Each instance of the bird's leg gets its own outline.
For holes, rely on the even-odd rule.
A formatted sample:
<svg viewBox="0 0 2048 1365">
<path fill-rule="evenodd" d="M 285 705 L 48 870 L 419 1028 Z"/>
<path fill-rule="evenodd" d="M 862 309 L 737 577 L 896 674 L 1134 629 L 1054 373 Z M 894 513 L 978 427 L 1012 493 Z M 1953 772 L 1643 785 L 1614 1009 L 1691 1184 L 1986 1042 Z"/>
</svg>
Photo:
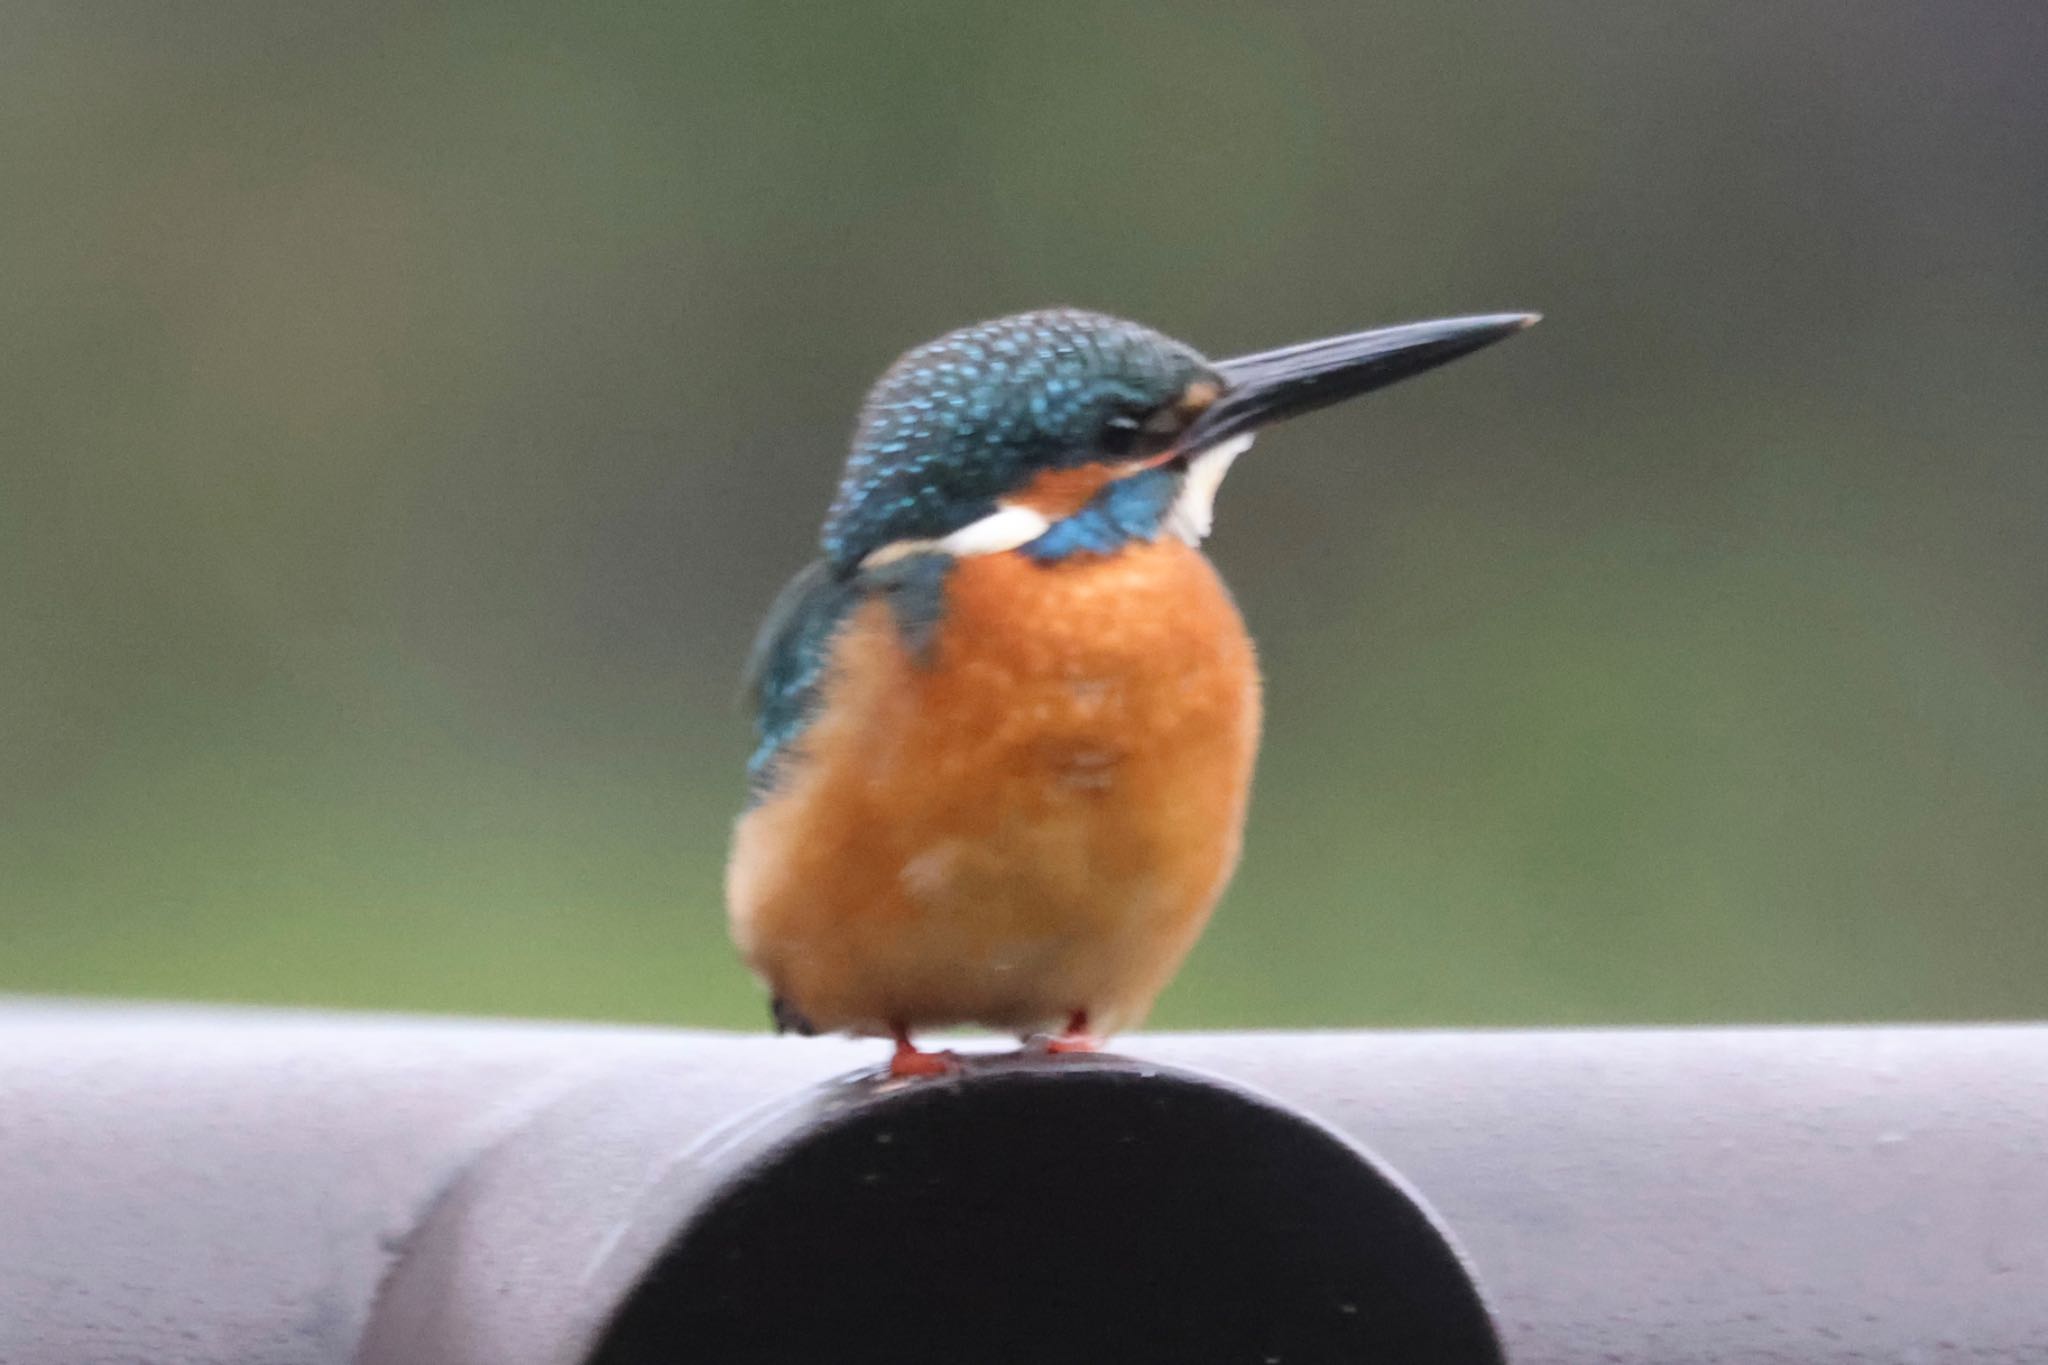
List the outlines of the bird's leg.
<svg viewBox="0 0 2048 1365">
<path fill-rule="evenodd" d="M 891 1035 L 895 1043 L 895 1050 L 890 1061 L 890 1075 L 895 1078 L 925 1077 L 951 1074 L 960 1068 L 959 1058 L 950 1051 L 922 1051 L 912 1043 L 907 1026 L 900 1024 L 891 1024 Z"/>
<path fill-rule="evenodd" d="M 1099 1051 L 1103 1045 L 1103 1039 L 1089 1032 L 1089 1017 L 1087 1009 L 1075 1010 L 1070 1016 L 1063 1032 L 1047 1041 L 1046 1050 L 1051 1053 L 1086 1053 Z"/>
</svg>

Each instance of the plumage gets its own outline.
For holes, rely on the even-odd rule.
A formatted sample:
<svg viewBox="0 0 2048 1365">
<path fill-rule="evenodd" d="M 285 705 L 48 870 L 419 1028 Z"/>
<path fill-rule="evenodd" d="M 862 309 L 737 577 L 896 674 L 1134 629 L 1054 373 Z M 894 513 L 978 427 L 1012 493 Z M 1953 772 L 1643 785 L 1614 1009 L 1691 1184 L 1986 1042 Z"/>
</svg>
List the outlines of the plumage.
<svg viewBox="0 0 2048 1365">
<path fill-rule="evenodd" d="M 831 640 L 846 613 L 858 602 L 862 591 L 855 582 L 835 576 L 821 559 L 800 570 L 782 590 L 767 613 L 743 671 L 743 688 L 754 713 L 757 742 L 748 764 L 749 798 L 757 800 L 773 786 L 777 761 L 786 747 L 801 731 L 813 711 L 828 660 Z"/>
<path fill-rule="evenodd" d="M 820 538 L 823 557 L 796 575 L 771 607 L 746 668 L 757 738 L 725 887 L 735 941 L 770 989 L 777 1029 L 894 1035 L 897 1074 L 923 1074 L 941 1063 L 911 1046 L 912 1030 L 961 1024 L 1063 1034 L 1065 1048 L 1140 1021 L 1197 937 L 1237 862 L 1260 726 L 1261 687 L 1252 644 L 1227 590 L 1201 550 L 1219 483 L 1259 426 L 1416 373 L 1525 327 L 1533 317 L 1506 315 L 1407 325 L 1217 363 L 1137 323 L 1063 308 L 971 326 L 904 355 L 870 393 Z"/>
<path fill-rule="evenodd" d="M 786 780 L 741 819 L 727 886 L 737 937 L 751 964 L 818 1029 L 884 1034 L 897 1024 L 920 1028 L 972 1022 L 1020 1031 L 1051 1027 L 1084 1009 L 1097 1029 L 1135 1024 L 1193 941 L 1236 861 L 1259 722 L 1259 687 L 1250 641 L 1220 580 L 1202 554 L 1176 540 L 1154 540 L 1109 556 L 1075 556 L 1052 564 L 1014 555 L 981 556 L 954 565 L 928 663 L 914 658 L 886 600 L 871 596 L 850 615 L 831 646 L 824 696 Z"/>
</svg>

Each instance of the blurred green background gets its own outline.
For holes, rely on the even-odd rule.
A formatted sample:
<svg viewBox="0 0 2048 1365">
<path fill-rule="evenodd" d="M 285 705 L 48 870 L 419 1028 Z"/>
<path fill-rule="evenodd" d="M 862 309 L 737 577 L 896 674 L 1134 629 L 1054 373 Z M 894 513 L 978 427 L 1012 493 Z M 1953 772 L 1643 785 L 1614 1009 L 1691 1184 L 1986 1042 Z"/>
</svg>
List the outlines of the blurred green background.
<svg viewBox="0 0 2048 1365">
<path fill-rule="evenodd" d="M 1522 307 L 1550 315 L 1529 338 L 1267 439 L 1226 488 L 1213 547 L 1264 649 L 1271 725 L 1242 875 L 1155 1023 L 1201 1026 L 1969 1017 L 2048 1013 L 2048 8 L 2015 4 L 1406 3 L 1363 5 L 6 5 L 0 12 L 0 988 L 762 1025 L 762 999 L 725 944 L 718 880 L 747 740 L 734 677 L 757 614 L 810 549 L 861 391 L 898 350 L 967 320 L 1062 301 L 1129 314 L 1221 355 L 1408 317 Z"/>
</svg>

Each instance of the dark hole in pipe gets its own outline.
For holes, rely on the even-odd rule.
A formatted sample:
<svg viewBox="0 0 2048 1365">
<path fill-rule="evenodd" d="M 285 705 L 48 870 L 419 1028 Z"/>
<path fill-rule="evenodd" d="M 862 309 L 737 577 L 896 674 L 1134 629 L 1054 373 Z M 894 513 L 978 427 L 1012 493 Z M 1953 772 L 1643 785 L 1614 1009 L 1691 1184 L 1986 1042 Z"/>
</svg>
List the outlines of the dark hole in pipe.
<svg viewBox="0 0 2048 1365">
<path fill-rule="evenodd" d="M 687 1227 L 617 1314 L 593 1359 L 602 1364 L 873 1362 L 877 1365 L 1086 1365 L 1416 1362 L 1420 1365 L 1492 1365 L 1503 1357 L 1469 1274 L 1427 1215 L 1366 1157 L 1311 1121 L 1231 1088 L 1117 1062 L 989 1068 L 956 1083 L 916 1083 L 843 1107 L 747 1171 Z"/>
</svg>

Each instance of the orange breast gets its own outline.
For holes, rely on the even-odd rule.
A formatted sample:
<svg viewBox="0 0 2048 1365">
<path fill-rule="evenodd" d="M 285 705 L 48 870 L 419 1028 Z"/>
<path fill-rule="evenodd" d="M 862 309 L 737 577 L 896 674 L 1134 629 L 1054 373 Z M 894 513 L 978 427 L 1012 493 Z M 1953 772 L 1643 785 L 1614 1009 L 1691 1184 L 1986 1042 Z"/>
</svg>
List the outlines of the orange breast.
<svg viewBox="0 0 2048 1365">
<path fill-rule="evenodd" d="M 1251 645 L 1230 597 L 1205 556 L 1175 540 L 1043 566 L 1013 553 L 963 559 L 949 578 L 945 616 L 925 662 L 907 655 L 886 604 L 868 602 L 838 636 L 822 706 L 779 790 L 740 820 L 727 885 L 736 939 L 772 987 L 821 1028 L 881 1033 L 894 1021 L 917 1027 L 966 1022 L 1021 1030 L 1048 1025 L 1084 1008 L 1102 1030 L 1137 1022 L 1187 952 L 1235 864 L 1257 740 L 1260 690 Z"/>
</svg>

